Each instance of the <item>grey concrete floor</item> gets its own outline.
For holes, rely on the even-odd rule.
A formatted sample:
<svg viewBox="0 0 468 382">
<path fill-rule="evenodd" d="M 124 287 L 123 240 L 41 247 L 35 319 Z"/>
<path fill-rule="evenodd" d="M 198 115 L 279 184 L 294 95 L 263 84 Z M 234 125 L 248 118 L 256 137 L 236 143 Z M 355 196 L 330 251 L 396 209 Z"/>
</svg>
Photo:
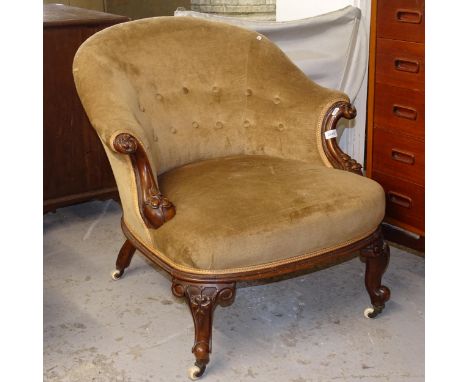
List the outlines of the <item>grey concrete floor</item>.
<svg viewBox="0 0 468 382">
<path fill-rule="evenodd" d="M 268 381 L 313 382 L 338 381 L 354 382 L 361 381 L 424 381 L 424 259 L 392 247 L 392 258 L 383 282 L 392 289 L 392 297 L 383 314 L 374 320 L 364 318 L 363 311 L 369 304 L 363 281 L 364 266 L 358 259 L 321 271 L 264 285 L 243 284 L 239 286 L 234 304 L 226 308 L 218 307 L 215 315 L 212 358 L 203 380 L 207 382 L 235 381 L 258 382 Z M 120 230 L 120 207 L 113 201 L 87 203 L 58 210 L 44 217 L 44 380 L 49 382 L 122 381 L 187 381 L 186 370 L 192 363 L 193 324 L 188 309 L 182 301 L 171 296 L 169 276 L 136 254 L 126 275 L 118 282 L 111 280 L 110 273 L 124 238 Z"/>
</svg>

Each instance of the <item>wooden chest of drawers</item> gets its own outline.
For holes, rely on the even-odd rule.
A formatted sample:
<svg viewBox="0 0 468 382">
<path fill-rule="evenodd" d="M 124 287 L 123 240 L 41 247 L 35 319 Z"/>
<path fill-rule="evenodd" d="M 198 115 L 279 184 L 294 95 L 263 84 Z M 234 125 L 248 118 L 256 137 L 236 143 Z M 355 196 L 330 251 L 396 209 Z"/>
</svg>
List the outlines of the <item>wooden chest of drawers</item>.
<svg viewBox="0 0 468 382">
<path fill-rule="evenodd" d="M 96 198 L 119 198 L 114 178 L 108 160 L 96 133 L 90 124 L 76 92 L 72 72 L 72 62 L 78 47 L 89 37 L 98 31 L 114 24 L 129 21 L 126 17 L 56 4 L 46 4 L 44 8 L 43 37 L 44 77 L 44 109 L 43 132 L 44 158 L 43 173 L 44 213 L 59 207 Z"/>
<path fill-rule="evenodd" d="M 381 184 L 385 189 L 387 200 L 386 216 L 385 220 L 389 223 L 418 235 L 424 238 L 424 190 L 425 178 L 424 127 L 424 80 L 425 76 L 424 15 L 424 0 L 373 0 L 372 8 L 369 69 L 368 121 L 367 140 L 366 174 Z"/>
</svg>

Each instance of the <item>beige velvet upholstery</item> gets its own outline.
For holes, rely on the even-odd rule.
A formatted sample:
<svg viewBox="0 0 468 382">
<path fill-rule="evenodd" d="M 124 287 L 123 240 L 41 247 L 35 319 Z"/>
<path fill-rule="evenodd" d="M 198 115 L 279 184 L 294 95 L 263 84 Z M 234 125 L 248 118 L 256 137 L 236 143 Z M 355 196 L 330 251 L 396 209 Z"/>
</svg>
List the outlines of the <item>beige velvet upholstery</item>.
<svg viewBox="0 0 468 382">
<path fill-rule="evenodd" d="M 381 221 L 383 214 L 383 197 L 380 186 L 376 182 L 351 173 L 299 161 L 265 156 L 246 156 L 242 155 L 204 161 L 171 170 L 160 177 L 160 186 L 164 194 L 170 195 L 178 210 L 176 217 L 152 233 L 158 248 L 184 266 L 195 268 L 215 270 L 248 267 L 275 261 L 280 261 L 326 248 L 342 245 L 346 242 L 369 235 Z"/>
<path fill-rule="evenodd" d="M 372 180 L 332 168 L 321 147 L 320 128 L 325 112 L 336 101 L 348 101 L 346 94 L 321 87 L 311 81 L 268 39 L 252 31 L 221 23 L 182 17 L 162 17 L 142 20 L 116 25 L 94 35 L 84 43 L 77 53 L 73 69 L 78 92 L 90 120 L 103 142 L 117 181 L 126 225 L 141 242 L 175 266 L 203 271 L 258 266 L 304 255 L 308 256 L 358 240 L 377 228 L 384 215 L 384 194 L 380 186 Z M 147 228 L 140 215 L 135 177 L 129 156 L 114 151 L 112 144 L 114 137 L 121 132 L 131 133 L 144 146 L 161 190 L 176 205 L 177 215 L 157 230 Z"/>
</svg>

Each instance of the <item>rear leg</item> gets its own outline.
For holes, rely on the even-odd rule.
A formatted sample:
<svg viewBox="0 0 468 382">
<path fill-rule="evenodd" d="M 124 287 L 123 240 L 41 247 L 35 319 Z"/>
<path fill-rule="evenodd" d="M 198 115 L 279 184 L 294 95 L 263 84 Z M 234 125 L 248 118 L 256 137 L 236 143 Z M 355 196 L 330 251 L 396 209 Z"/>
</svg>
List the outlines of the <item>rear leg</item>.
<svg viewBox="0 0 468 382">
<path fill-rule="evenodd" d="M 116 268 L 111 274 L 112 280 L 116 280 L 120 279 L 123 275 L 125 269 L 129 266 L 136 249 L 136 247 L 127 239 L 120 250 L 116 263 Z"/>
</svg>

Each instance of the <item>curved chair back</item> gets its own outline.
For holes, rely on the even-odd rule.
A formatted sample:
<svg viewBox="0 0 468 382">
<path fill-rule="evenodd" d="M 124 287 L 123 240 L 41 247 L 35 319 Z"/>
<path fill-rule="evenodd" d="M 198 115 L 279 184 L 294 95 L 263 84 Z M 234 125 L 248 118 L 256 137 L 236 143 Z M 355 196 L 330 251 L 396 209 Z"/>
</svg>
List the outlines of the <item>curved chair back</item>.
<svg viewBox="0 0 468 382">
<path fill-rule="evenodd" d="M 139 138 L 150 154 L 154 171 L 161 173 L 175 167 L 198 160 L 236 154 L 262 154 L 314 161 L 320 157 L 314 137 L 316 125 L 309 106 L 316 105 L 320 87 L 312 82 L 272 43 L 262 35 L 236 26 L 184 17 L 164 17 L 136 21 L 114 26 L 96 34 L 85 42 L 76 55 L 74 65 L 76 85 L 89 118 L 103 140 L 107 143 L 115 133 L 128 130 L 139 131 Z"/>
</svg>

